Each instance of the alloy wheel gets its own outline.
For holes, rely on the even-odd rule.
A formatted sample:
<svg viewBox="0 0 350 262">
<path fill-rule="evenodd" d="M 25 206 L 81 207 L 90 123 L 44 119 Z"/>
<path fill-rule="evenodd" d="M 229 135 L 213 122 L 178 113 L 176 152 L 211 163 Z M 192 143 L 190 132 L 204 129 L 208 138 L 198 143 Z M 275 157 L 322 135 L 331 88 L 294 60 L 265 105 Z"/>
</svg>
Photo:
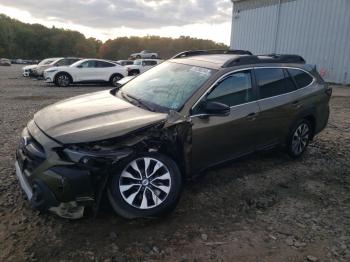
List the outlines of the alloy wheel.
<svg viewBox="0 0 350 262">
<path fill-rule="evenodd" d="M 148 157 L 144 157 L 142 158 L 138 158 L 129 163 L 122 172 L 119 181 L 119 189 L 124 200 L 130 205 L 139 209 L 148 209 L 156 207 L 163 203 L 169 194 L 171 187 L 171 177 L 168 168 L 163 163 L 156 159 Z"/>
<path fill-rule="evenodd" d="M 300 155 L 305 149 L 308 143 L 310 135 L 310 130 L 309 126 L 305 123 L 301 123 L 295 131 L 293 135 L 292 144 L 292 150 L 295 155 Z"/>
<path fill-rule="evenodd" d="M 69 85 L 70 81 L 69 77 L 68 76 L 63 74 L 63 75 L 58 76 L 57 81 L 59 85 L 60 86 L 64 86 L 64 87 Z"/>
<path fill-rule="evenodd" d="M 123 78 L 120 77 L 120 76 L 117 75 L 112 78 L 112 82 L 113 86 L 118 86 L 118 81 Z"/>
</svg>

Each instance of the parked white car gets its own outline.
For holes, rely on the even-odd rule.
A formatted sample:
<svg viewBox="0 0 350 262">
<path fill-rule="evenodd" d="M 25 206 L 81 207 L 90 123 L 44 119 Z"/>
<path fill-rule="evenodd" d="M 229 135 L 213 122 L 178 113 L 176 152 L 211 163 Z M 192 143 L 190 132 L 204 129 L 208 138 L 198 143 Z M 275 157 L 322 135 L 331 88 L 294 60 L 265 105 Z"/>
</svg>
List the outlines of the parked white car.
<svg viewBox="0 0 350 262">
<path fill-rule="evenodd" d="M 69 86 L 70 84 L 77 83 L 89 83 L 110 82 L 114 86 L 118 86 L 118 81 L 127 75 L 127 71 L 125 67 L 107 60 L 95 59 L 83 59 L 69 66 L 57 67 L 53 67 L 48 69 L 44 71 L 44 77 L 47 83 L 53 83 L 58 86 L 63 87 Z"/>
<path fill-rule="evenodd" d="M 34 76 L 33 75 L 33 70 L 39 65 L 27 65 L 29 66 L 24 66 L 22 69 L 22 73 L 24 77 Z"/>
<path fill-rule="evenodd" d="M 135 59 L 144 59 L 149 58 L 154 59 L 158 58 L 158 54 L 147 50 L 144 50 L 138 53 L 135 53 L 130 55 L 130 58 Z"/>
<path fill-rule="evenodd" d="M 163 62 L 163 60 L 155 59 L 137 59 L 139 60 L 135 60 L 133 64 L 126 67 L 129 76 L 136 75 L 140 74 L 161 63 Z"/>
<path fill-rule="evenodd" d="M 40 77 L 43 76 L 44 71 L 49 68 L 54 67 L 64 66 L 68 66 L 80 60 L 81 60 L 81 58 L 71 57 L 61 57 L 59 58 L 50 58 L 46 59 L 39 63 L 37 67 L 33 69 L 33 75 L 36 76 Z"/>
<path fill-rule="evenodd" d="M 10 60 L 5 58 L 1 58 L 0 61 L 0 66 L 11 66 L 11 61 Z"/>
</svg>

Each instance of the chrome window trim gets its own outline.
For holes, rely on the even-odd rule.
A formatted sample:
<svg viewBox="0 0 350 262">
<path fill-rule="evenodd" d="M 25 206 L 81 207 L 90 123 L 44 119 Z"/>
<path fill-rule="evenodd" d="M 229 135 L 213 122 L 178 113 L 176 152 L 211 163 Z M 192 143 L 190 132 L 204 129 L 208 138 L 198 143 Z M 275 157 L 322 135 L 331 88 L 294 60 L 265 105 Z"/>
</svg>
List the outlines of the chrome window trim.
<svg viewBox="0 0 350 262">
<path fill-rule="evenodd" d="M 207 93 L 211 91 L 217 84 L 217 83 L 221 81 L 226 77 L 231 74 L 235 74 L 233 73 L 244 71 L 251 70 L 254 68 L 245 68 L 243 69 L 239 69 L 232 71 L 229 72 L 223 75 L 214 82 L 204 93 L 196 102 L 191 108 L 191 111 L 196 105 L 197 107 L 197 105 L 203 97 L 207 95 Z"/>
<path fill-rule="evenodd" d="M 216 86 L 216 84 L 222 80 L 229 75 L 232 74 L 243 71 L 259 69 L 293 69 L 302 71 L 308 74 L 313 80 L 310 84 L 306 86 L 287 93 L 261 99 L 257 99 L 257 100 L 245 103 L 229 107 L 232 109 L 232 108 L 248 104 L 265 100 L 282 96 L 287 94 L 291 94 L 300 90 L 305 89 L 313 85 L 316 81 L 315 77 L 312 75 L 307 71 L 303 69 L 295 67 L 281 66 L 282 67 L 276 66 L 273 66 L 269 67 L 252 67 L 241 69 L 236 69 L 238 70 L 231 71 L 223 75 L 214 82 L 206 91 L 196 102 L 191 108 L 192 111 L 202 99 L 205 96 Z M 190 115 L 190 117 L 207 116 L 209 115 L 207 114 L 198 114 L 194 115 Z"/>
<path fill-rule="evenodd" d="M 311 77 L 312 77 L 313 81 L 308 85 L 304 87 L 300 88 L 290 92 L 278 95 L 265 98 L 261 99 L 258 99 L 257 102 L 271 99 L 280 97 L 285 95 L 289 95 L 299 91 L 300 90 L 305 89 L 309 87 L 315 83 L 316 81 L 315 77 L 310 74 L 310 73 L 303 69 L 292 67 L 254 67 L 254 69 L 266 69 L 264 68 L 273 69 L 279 68 L 286 69 L 293 69 L 302 71 L 306 73 Z"/>
</svg>

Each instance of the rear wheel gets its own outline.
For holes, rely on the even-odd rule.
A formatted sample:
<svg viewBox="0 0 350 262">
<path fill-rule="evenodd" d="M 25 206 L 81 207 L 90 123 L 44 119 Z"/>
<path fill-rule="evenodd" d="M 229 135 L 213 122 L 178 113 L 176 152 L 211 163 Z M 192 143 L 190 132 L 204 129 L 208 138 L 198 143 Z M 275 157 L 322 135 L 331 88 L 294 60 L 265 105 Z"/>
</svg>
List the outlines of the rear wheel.
<svg viewBox="0 0 350 262">
<path fill-rule="evenodd" d="M 159 217 L 173 210 L 178 202 L 182 186 L 182 178 L 179 170 L 175 162 L 169 158 L 159 153 L 145 153 L 125 161 L 112 177 L 108 189 L 108 196 L 111 204 L 115 212 L 122 217 L 129 219 L 143 217 Z"/>
<path fill-rule="evenodd" d="M 295 126 L 293 129 L 289 138 L 287 150 L 289 155 L 293 158 L 297 158 L 301 156 L 306 150 L 311 139 L 312 135 L 312 127 L 310 123 L 310 122 L 305 119 L 304 119 L 300 121 Z"/>
<path fill-rule="evenodd" d="M 66 73 L 60 73 L 56 75 L 54 83 L 56 83 L 54 84 L 60 87 L 66 87 L 70 85 L 72 81 L 70 76 Z"/>
<path fill-rule="evenodd" d="M 156 59 L 156 56 L 154 55 L 151 56 L 152 59 Z"/>
</svg>

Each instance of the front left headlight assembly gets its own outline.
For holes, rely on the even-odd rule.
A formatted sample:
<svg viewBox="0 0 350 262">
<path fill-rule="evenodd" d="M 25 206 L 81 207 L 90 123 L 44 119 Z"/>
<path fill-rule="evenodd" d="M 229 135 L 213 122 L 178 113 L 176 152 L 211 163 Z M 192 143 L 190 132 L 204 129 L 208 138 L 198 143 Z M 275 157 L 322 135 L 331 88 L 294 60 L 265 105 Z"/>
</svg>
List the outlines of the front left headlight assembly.
<svg viewBox="0 0 350 262">
<path fill-rule="evenodd" d="M 87 165 L 93 165 L 97 163 L 106 162 L 113 164 L 120 160 L 121 159 L 128 156 L 132 153 L 131 149 L 106 150 L 94 151 L 82 150 L 76 147 L 70 147 L 63 149 L 63 151 L 64 155 L 68 157 L 72 162 L 79 163 Z"/>
</svg>

